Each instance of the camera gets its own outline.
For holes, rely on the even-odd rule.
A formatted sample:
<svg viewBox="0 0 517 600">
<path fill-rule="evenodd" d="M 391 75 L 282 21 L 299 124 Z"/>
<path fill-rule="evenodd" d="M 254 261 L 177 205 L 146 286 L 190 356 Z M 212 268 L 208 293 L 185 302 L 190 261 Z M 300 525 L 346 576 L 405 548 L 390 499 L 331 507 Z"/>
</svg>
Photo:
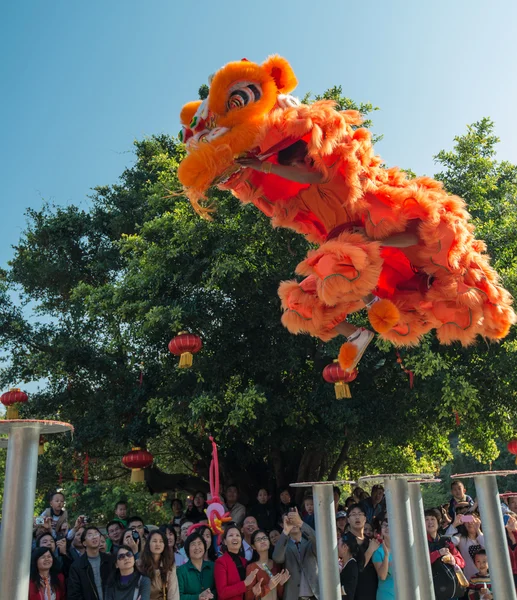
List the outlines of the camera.
<svg viewBox="0 0 517 600">
<path fill-rule="evenodd" d="M 44 525 L 44 518 L 42 517 L 36 517 L 35 520 L 35 524 L 38 525 Z"/>
<path fill-rule="evenodd" d="M 132 534 L 133 540 L 138 541 L 140 537 L 138 532 L 135 530 L 133 530 Z"/>
</svg>

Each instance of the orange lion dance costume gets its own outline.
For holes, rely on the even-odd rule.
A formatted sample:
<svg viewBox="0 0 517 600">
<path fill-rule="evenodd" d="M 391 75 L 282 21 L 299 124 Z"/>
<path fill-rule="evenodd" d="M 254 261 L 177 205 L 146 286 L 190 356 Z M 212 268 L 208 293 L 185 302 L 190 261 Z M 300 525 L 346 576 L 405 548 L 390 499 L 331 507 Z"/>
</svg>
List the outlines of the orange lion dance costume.
<svg viewBox="0 0 517 600">
<path fill-rule="evenodd" d="M 288 95 L 298 83 L 287 60 L 273 55 L 261 65 L 245 60 L 226 64 L 212 78 L 207 100 L 187 103 L 181 111 L 182 137 L 188 152 L 177 173 L 196 211 L 206 215 L 210 212 L 203 203 L 205 191 L 213 184 L 230 191 L 243 202 L 251 202 L 271 219 L 274 227 L 290 227 L 318 246 L 297 266 L 296 273 L 307 277 L 302 281 L 287 281 L 280 284 L 279 292 L 284 312 L 281 320 L 291 333 L 308 333 L 326 341 L 338 335 L 335 329 L 349 314 L 365 307 L 364 297 L 373 294 L 384 301 L 376 302 L 368 313 L 371 325 L 381 336 L 398 346 L 416 345 L 424 334 L 435 328 L 440 343 L 449 344 L 457 340 L 466 346 L 474 342 L 478 334 L 495 341 L 503 339 L 516 319 L 510 293 L 500 286 L 498 275 L 489 263 L 485 243 L 474 238 L 474 229 L 462 198 L 449 195 L 440 183 L 428 177 L 410 179 L 397 168 L 384 169 L 372 146 L 370 132 L 361 127 L 361 115 L 356 111 L 337 112 L 333 101 L 322 100 L 306 106 Z M 278 152 L 303 139 L 312 168 L 321 175 L 321 183 L 300 184 L 270 173 L 278 161 Z M 418 242 L 405 248 L 383 247 L 382 240 L 405 231 L 415 231 Z M 234 161 L 242 156 L 257 157 L 264 161 L 262 171 L 242 167 Z M 344 345 L 340 357 L 342 368 L 350 368 L 354 358 Z"/>
</svg>

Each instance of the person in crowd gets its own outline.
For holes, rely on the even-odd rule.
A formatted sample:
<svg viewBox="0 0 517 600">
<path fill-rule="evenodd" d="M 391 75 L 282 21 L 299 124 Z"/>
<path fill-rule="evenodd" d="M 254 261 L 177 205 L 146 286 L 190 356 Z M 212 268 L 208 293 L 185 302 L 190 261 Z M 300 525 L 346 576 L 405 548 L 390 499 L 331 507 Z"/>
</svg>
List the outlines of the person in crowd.
<svg viewBox="0 0 517 600">
<path fill-rule="evenodd" d="M 143 548 L 143 542 L 137 529 L 129 529 L 124 530 L 122 537 L 122 544 L 129 546 L 135 556 L 135 560 L 138 560 Z"/>
<path fill-rule="evenodd" d="M 468 510 L 474 508 L 474 500 L 466 494 L 466 489 L 463 483 L 458 480 L 453 480 L 451 484 L 451 492 L 452 496 L 449 502 L 449 516 L 453 523 L 456 516 L 456 512 L 457 508 L 464 508 Z"/>
<path fill-rule="evenodd" d="M 439 523 L 441 518 L 439 509 L 428 509 L 424 512 L 428 543 L 435 595 L 437 600 L 455 598 L 460 595 L 463 596 L 466 590 L 460 588 L 460 583 L 455 574 L 455 565 L 461 569 L 465 565 L 463 558 L 449 537 L 439 535 Z"/>
<path fill-rule="evenodd" d="M 337 535 L 338 539 L 344 534 L 347 526 L 347 515 L 345 511 L 339 511 L 336 515 L 336 525 Z"/>
<path fill-rule="evenodd" d="M 246 559 L 241 555 L 242 547 L 242 537 L 241 532 L 235 524 L 229 523 L 225 528 L 221 538 L 223 554 L 215 563 L 214 574 L 217 596 L 218 600 L 243 600 L 247 588 L 255 583 L 258 569 L 254 569 L 246 576 Z"/>
<path fill-rule="evenodd" d="M 491 592 L 491 581 L 489 573 L 488 562 L 486 552 L 484 549 L 475 551 L 473 558 L 477 571 L 469 580 L 469 585 L 468 600 L 492 600 L 493 596 Z"/>
<path fill-rule="evenodd" d="M 201 525 L 197 530 L 203 537 L 206 543 L 207 551 L 204 560 L 209 561 L 215 562 L 217 559 L 217 554 L 213 540 L 212 532 L 210 528 L 206 525 Z"/>
<path fill-rule="evenodd" d="M 289 487 L 284 487 L 280 489 L 279 496 L 279 502 L 277 506 L 277 526 L 278 524 L 282 530 L 283 527 L 283 515 L 288 513 L 297 506 L 296 505 L 292 497 Z"/>
<path fill-rule="evenodd" d="M 159 530 L 166 536 L 168 543 L 169 547 L 174 555 L 175 563 L 178 569 L 182 565 L 186 563 L 188 559 L 185 555 L 179 553 L 177 549 L 177 538 L 176 529 L 172 523 L 160 525 Z"/>
<path fill-rule="evenodd" d="M 206 521 L 207 517 L 205 511 L 208 506 L 207 501 L 206 503 L 207 498 L 205 492 L 201 491 L 197 491 L 194 496 L 193 501 L 193 506 L 186 511 L 185 517 L 189 520 L 193 522 L 194 524 L 202 521 Z"/>
<path fill-rule="evenodd" d="M 68 530 L 67 537 L 68 540 L 73 540 L 75 536 L 77 531 L 84 527 L 88 525 L 88 520 L 86 516 L 84 515 L 79 515 L 76 519 L 76 520 L 73 527 L 72 528 Z"/>
<path fill-rule="evenodd" d="M 51 533 L 44 533 L 36 539 L 35 548 L 49 548 L 55 560 L 54 565 L 58 572 L 63 574 L 67 579 L 72 560 L 67 553 L 66 538 L 61 538 L 56 542 Z"/>
<path fill-rule="evenodd" d="M 191 520 L 187 519 L 183 519 L 180 526 L 180 538 L 179 547 L 183 547 L 185 541 L 189 534 L 190 527 L 194 524 Z"/>
<path fill-rule="evenodd" d="M 274 529 L 269 532 L 269 536 L 268 536 L 272 547 L 274 548 L 280 537 L 280 532 L 278 529 Z"/>
<path fill-rule="evenodd" d="M 127 506 L 128 508 L 127 502 L 123 500 L 120 500 L 116 503 L 114 512 L 115 516 L 113 520 L 119 521 L 122 525 L 124 530 L 128 525 L 127 516 Z"/>
<path fill-rule="evenodd" d="M 112 520 L 107 524 L 106 529 L 108 537 L 107 544 L 107 549 L 109 552 L 116 553 L 119 545 L 121 545 L 124 531 L 124 527 L 121 520 Z"/>
<path fill-rule="evenodd" d="M 140 557 L 137 562 L 137 567 L 140 572 L 150 578 L 151 582 L 151 589 L 150 600 L 179 600 L 179 593 L 176 566 L 174 560 L 174 555 L 169 546 L 165 535 L 159 531 L 156 530 L 151 532 L 144 547 Z"/>
<path fill-rule="evenodd" d="M 81 536 L 81 540 L 85 549 L 84 554 L 73 562 L 70 568 L 68 582 L 67 600 L 103 600 L 103 593 L 112 570 L 113 564 L 113 556 L 99 551 L 101 534 L 98 528 L 91 526 L 85 527 Z"/>
<path fill-rule="evenodd" d="M 513 576 L 516 587 L 517 589 L 517 517 L 513 514 L 509 514 L 505 524 L 507 541 L 508 542 L 510 558 Z"/>
<path fill-rule="evenodd" d="M 65 497 L 63 493 L 55 491 L 49 494 L 49 508 L 45 509 L 41 514 L 40 517 L 44 519 L 50 519 L 51 528 L 54 533 L 60 530 L 64 522 L 68 522 L 68 513 L 64 507 L 65 503 Z"/>
<path fill-rule="evenodd" d="M 373 539 L 374 535 L 374 528 L 372 524 L 367 522 L 366 522 L 363 529 L 364 536 L 369 539 Z"/>
<path fill-rule="evenodd" d="M 359 504 L 363 503 L 370 497 L 368 493 L 362 488 L 358 486 L 357 485 L 352 492 L 352 496 L 357 504 Z"/>
<path fill-rule="evenodd" d="M 187 537 L 184 547 L 189 561 L 178 568 L 177 573 L 180 600 L 211 600 L 215 598 L 216 594 L 216 590 L 214 572 L 215 562 L 204 560 L 207 550 L 207 546 L 205 538 L 196 530 Z"/>
<path fill-rule="evenodd" d="M 255 517 L 259 528 L 269 531 L 275 527 L 277 522 L 277 516 L 275 508 L 271 503 L 269 491 L 265 488 L 260 488 L 257 494 L 257 502 L 249 511 L 249 516 Z"/>
<path fill-rule="evenodd" d="M 338 486 L 334 486 L 333 488 L 334 506 L 336 514 L 341 511 L 345 511 L 345 506 L 344 506 L 340 503 L 341 491 L 339 487 Z"/>
<path fill-rule="evenodd" d="M 171 522 L 175 525 L 180 525 L 181 522 L 185 515 L 184 513 L 183 502 L 178 498 L 173 498 L 171 501 L 171 505 L 172 515 Z"/>
<path fill-rule="evenodd" d="M 351 533 L 346 533 L 338 539 L 338 553 L 340 564 L 340 573 L 341 593 L 344 600 L 355 600 L 355 596 L 357 587 L 359 574 L 358 559 L 360 550 L 355 537 Z"/>
<path fill-rule="evenodd" d="M 115 569 L 112 573 L 107 583 L 104 600 L 150 600 L 151 582 L 148 577 L 139 573 L 135 565 L 135 557 L 133 552 L 129 546 L 123 544 L 118 546 L 115 555 Z"/>
<path fill-rule="evenodd" d="M 58 572 L 55 559 L 49 547 L 38 547 L 32 551 L 30 570 L 29 593 L 29 600 L 65 600 L 66 596 L 65 582 L 63 574 Z"/>
<path fill-rule="evenodd" d="M 68 555 L 71 559 L 73 561 L 79 558 L 84 554 L 85 550 L 81 539 L 84 531 L 84 527 L 79 527 L 75 532 L 68 550 Z"/>
<path fill-rule="evenodd" d="M 259 528 L 256 518 L 252 516 L 247 516 L 244 521 L 241 533 L 243 537 L 242 547 L 243 554 L 245 558 L 248 562 L 252 559 L 253 551 L 251 544 L 251 537 L 254 532 Z"/>
<path fill-rule="evenodd" d="M 366 522 L 366 516 L 361 505 L 356 503 L 349 507 L 348 512 L 349 534 L 353 536 L 357 543 L 359 549 L 358 556 L 358 560 L 359 574 L 355 596 L 355 600 L 376 600 L 378 584 L 378 579 L 377 572 L 371 560 L 374 552 L 381 546 L 377 540 L 366 537 L 364 533 L 364 529 Z"/>
<path fill-rule="evenodd" d="M 448 528 L 445 533 L 446 536 L 450 536 L 453 543 L 457 547 L 465 562 L 464 573 L 468 580 L 478 571 L 473 559 L 475 553 L 485 547 L 484 536 L 481 530 L 481 522 L 476 514 L 456 514 L 454 521 Z"/>
<path fill-rule="evenodd" d="M 258 529 L 253 534 L 251 540 L 251 544 L 254 551 L 252 560 L 247 567 L 246 572 L 247 576 L 257 569 L 256 582 L 252 588 L 248 588 L 245 595 L 245 600 L 253 600 L 258 597 L 264 600 L 276 600 L 283 597 L 283 587 L 289 578 L 289 572 L 285 569 L 280 571 L 277 566 L 270 557 L 270 542 L 266 531 L 262 529 Z"/>
<path fill-rule="evenodd" d="M 238 527 L 242 527 L 242 525 L 246 515 L 246 509 L 244 505 L 239 502 L 239 490 L 236 485 L 232 484 L 226 488 L 225 498 L 226 502 L 225 502 L 227 510 L 230 512 L 231 519 Z"/>
<path fill-rule="evenodd" d="M 439 527 L 439 533 L 444 535 L 448 528 L 453 522 L 449 515 L 449 504 L 448 502 L 441 505 L 438 509 L 440 511 L 441 519 Z"/>
<path fill-rule="evenodd" d="M 103 534 L 101 534 L 100 543 L 100 547 L 99 545 L 100 552 L 104 552 L 103 553 L 107 552 L 107 539 L 105 535 Z"/>
<path fill-rule="evenodd" d="M 304 514 L 302 520 L 307 524 L 313 529 L 315 529 L 314 503 L 313 496 L 310 494 L 305 497 L 303 503 L 303 510 Z"/>
<path fill-rule="evenodd" d="M 284 524 L 282 533 L 274 549 L 272 557 L 274 562 L 284 567 L 291 577 L 286 581 L 284 589 L 284 600 L 292 600 L 314 597 L 319 600 L 318 565 L 316 551 L 316 538 L 315 531 L 302 520 L 296 509 L 284 515 Z"/>
<path fill-rule="evenodd" d="M 382 519 L 386 512 L 386 506 L 384 488 L 381 484 L 377 484 L 372 487 L 371 496 L 370 496 L 360 502 L 365 512 L 367 522 L 373 525 L 373 518 Z"/>
<path fill-rule="evenodd" d="M 382 540 L 382 544 L 375 551 L 372 556 L 372 562 L 377 573 L 378 577 L 378 586 L 376 600 L 395 600 L 395 590 L 393 572 L 392 559 L 390 545 L 389 526 L 387 516 L 380 521 L 380 536 Z"/>
<path fill-rule="evenodd" d="M 145 525 L 143 519 L 139 516 L 133 516 L 128 519 L 128 529 L 133 529 L 131 530 L 137 531 L 141 539 L 142 547 L 146 544 L 146 530 Z"/>
<path fill-rule="evenodd" d="M 345 501 L 345 509 L 347 512 L 349 508 L 354 504 L 355 504 L 354 498 L 351 496 L 349 496 Z"/>
</svg>

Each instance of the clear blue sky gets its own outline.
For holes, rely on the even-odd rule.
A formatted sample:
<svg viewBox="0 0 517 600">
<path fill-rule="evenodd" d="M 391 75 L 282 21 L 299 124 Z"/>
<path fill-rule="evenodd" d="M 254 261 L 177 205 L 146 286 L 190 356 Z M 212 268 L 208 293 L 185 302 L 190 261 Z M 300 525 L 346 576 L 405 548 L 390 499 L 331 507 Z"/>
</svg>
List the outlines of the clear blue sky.
<svg viewBox="0 0 517 600">
<path fill-rule="evenodd" d="M 505 0 L 490 3 L 480 0 L 424 0 L 352 2 L 346 0 L 249 2 L 164 0 L 90 0 L 83 2 L 30 0 L 4 3 L 1 24 L 1 51 L 0 79 L 2 87 L 1 176 L 0 265 L 5 265 L 24 227 L 26 207 L 40 207 L 43 200 L 87 206 L 91 187 L 115 182 L 125 166 L 132 164 L 132 140 L 161 132 L 175 133 L 179 130 L 178 113 L 183 103 L 196 97 L 199 85 L 206 82 L 207 76 L 228 61 L 244 57 L 261 62 L 270 53 L 279 53 L 290 60 L 301 83 L 296 93 L 317 92 L 341 83 L 344 93 L 358 101 L 370 101 L 383 109 L 374 116 L 374 130 L 386 136 L 377 148 L 388 164 L 409 167 L 421 174 L 434 172 L 432 156 L 443 148 L 451 147 L 453 136 L 465 131 L 465 125 L 487 115 L 494 118 L 501 141 L 499 157 L 517 163 L 517 66 L 517 1 Z"/>
</svg>

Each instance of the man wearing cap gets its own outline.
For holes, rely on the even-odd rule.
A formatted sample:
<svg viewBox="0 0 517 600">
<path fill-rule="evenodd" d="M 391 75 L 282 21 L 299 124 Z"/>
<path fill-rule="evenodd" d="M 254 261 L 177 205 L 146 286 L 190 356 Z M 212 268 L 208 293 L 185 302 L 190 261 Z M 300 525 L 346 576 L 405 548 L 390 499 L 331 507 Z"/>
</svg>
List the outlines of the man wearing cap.
<svg viewBox="0 0 517 600">
<path fill-rule="evenodd" d="M 360 503 L 365 513 L 367 522 L 373 524 L 374 517 L 380 518 L 386 511 L 386 506 L 384 492 L 384 488 L 381 484 L 377 484 L 372 487 L 371 496 Z"/>
</svg>

